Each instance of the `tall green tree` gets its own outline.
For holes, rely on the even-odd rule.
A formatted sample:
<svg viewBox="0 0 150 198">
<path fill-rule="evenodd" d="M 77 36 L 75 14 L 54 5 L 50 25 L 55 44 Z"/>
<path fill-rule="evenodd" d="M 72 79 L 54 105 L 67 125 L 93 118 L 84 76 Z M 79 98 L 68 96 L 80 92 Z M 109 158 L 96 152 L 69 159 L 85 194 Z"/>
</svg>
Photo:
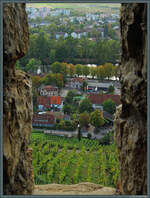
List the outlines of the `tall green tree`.
<svg viewBox="0 0 150 198">
<path fill-rule="evenodd" d="M 61 73 L 61 63 L 57 61 L 55 62 L 52 64 L 51 64 L 50 68 L 53 73 Z"/>
<path fill-rule="evenodd" d="M 87 77 L 89 75 L 90 71 L 89 67 L 87 66 L 83 66 L 82 69 L 82 74 Z"/>
<path fill-rule="evenodd" d="M 75 66 L 75 72 L 78 76 L 81 75 L 82 75 L 82 65 L 78 64 L 76 65 Z"/>
<path fill-rule="evenodd" d="M 94 67 L 91 67 L 90 69 L 90 73 L 93 79 L 96 75 L 97 71 L 98 70 Z"/>
<path fill-rule="evenodd" d="M 89 123 L 89 116 L 88 112 L 84 112 L 80 114 L 79 121 L 82 127 L 88 127 Z"/>
<path fill-rule="evenodd" d="M 38 68 L 42 66 L 40 65 L 42 65 L 40 60 L 33 58 L 32 59 L 31 58 L 25 68 L 25 70 L 26 72 L 37 73 Z"/>
<path fill-rule="evenodd" d="M 104 119 L 101 111 L 100 110 L 96 110 L 90 114 L 90 122 L 97 130 L 100 126 L 104 125 Z"/>
<path fill-rule="evenodd" d="M 79 112 L 82 113 L 86 111 L 90 113 L 91 112 L 93 111 L 92 103 L 90 102 L 88 98 L 86 98 L 82 100 L 79 106 Z"/>
<path fill-rule="evenodd" d="M 102 103 L 102 105 L 104 110 L 108 112 L 113 114 L 114 113 L 116 109 L 116 105 L 114 101 L 112 99 L 108 99 L 106 100 Z"/>
</svg>

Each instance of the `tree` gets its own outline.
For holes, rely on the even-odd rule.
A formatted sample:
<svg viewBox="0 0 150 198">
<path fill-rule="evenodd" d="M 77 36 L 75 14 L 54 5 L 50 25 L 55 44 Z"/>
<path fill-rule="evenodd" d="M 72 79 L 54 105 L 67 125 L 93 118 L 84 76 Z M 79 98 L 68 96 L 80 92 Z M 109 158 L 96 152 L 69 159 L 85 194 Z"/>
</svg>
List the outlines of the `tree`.
<svg viewBox="0 0 150 198">
<path fill-rule="evenodd" d="M 76 64 L 78 65 L 75 65 L 75 72 L 78 76 L 81 75 L 82 75 L 82 66 L 80 64 Z"/>
<path fill-rule="evenodd" d="M 73 102 L 73 98 L 75 95 L 76 94 L 72 91 L 70 91 L 67 93 L 67 97 L 66 95 L 64 103 L 67 104 L 72 104 Z"/>
<path fill-rule="evenodd" d="M 33 76 L 31 75 L 32 84 L 32 88 L 36 90 L 38 90 L 38 89 L 41 84 L 41 80 L 40 76 Z"/>
<path fill-rule="evenodd" d="M 108 79 L 113 76 L 113 68 L 114 66 L 110 63 L 105 63 L 104 66 L 105 73 L 108 78 Z"/>
<path fill-rule="evenodd" d="M 25 71 L 28 72 L 36 73 L 38 68 L 41 67 L 41 61 L 37 59 L 33 58 L 32 59 L 31 58 L 25 68 Z"/>
<path fill-rule="evenodd" d="M 90 73 L 93 79 L 95 77 L 97 72 L 96 73 L 96 68 L 95 67 L 91 67 L 90 69 Z"/>
<path fill-rule="evenodd" d="M 84 112 L 80 114 L 79 121 L 81 125 L 81 127 L 88 127 L 89 121 L 89 116 L 88 112 Z"/>
<path fill-rule="evenodd" d="M 111 93 L 110 94 L 112 93 L 113 94 L 115 90 L 114 86 L 112 85 L 111 84 L 108 88 L 107 93 Z"/>
<path fill-rule="evenodd" d="M 68 68 L 67 63 L 63 63 L 65 62 L 61 63 L 61 71 L 60 72 L 65 76 L 67 76 L 68 72 Z"/>
<path fill-rule="evenodd" d="M 68 69 L 69 71 L 68 72 L 70 76 L 70 77 L 74 77 L 73 76 L 75 73 L 75 66 L 72 64 L 68 64 Z"/>
<path fill-rule="evenodd" d="M 103 81 L 106 76 L 106 74 L 105 70 L 103 66 L 98 66 L 97 69 L 97 78 L 101 79 Z"/>
<path fill-rule="evenodd" d="M 86 111 L 90 113 L 91 112 L 93 111 L 92 103 L 90 102 L 88 98 L 84 98 L 86 99 L 82 100 L 79 106 L 79 112 L 82 113 Z"/>
<path fill-rule="evenodd" d="M 88 74 L 89 76 L 90 70 L 88 66 L 87 66 L 83 66 L 82 69 L 82 74 L 87 77 Z"/>
<path fill-rule="evenodd" d="M 49 55 L 50 62 L 51 64 L 55 62 L 56 58 L 56 50 L 52 49 L 50 51 L 50 57 Z"/>
<path fill-rule="evenodd" d="M 104 110 L 108 112 L 113 114 L 114 113 L 116 109 L 116 105 L 114 101 L 112 99 L 108 99 L 106 100 L 102 103 L 102 105 Z"/>
<path fill-rule="evenodd" d="M 52 64 L 51 63 L 51 67 L 50 67 L 52 72 L 55 73 L 60 73 L 61 71 L 61 63 L 57 61 L 55 62 Z"/>
<path fill-rule="evenodd" d="M 56 74 L 56 79 L 55 77 L 56 83 L 56 87 L 57 85 L 59 92 L 61 90 L 64 84 L 63 75 L 61 74 Z"/>
<path fill-rule="evenodd" d="M 63 108 L 63 112 L 69 115 L 72 113 L 72 106 L 69 104 L 64 104 Z"/>
<path fill-rule="evenodd" d="M 97 130 L 100 126 L 104 125 L 104 120 L 102 112 L 100 110 L 96 110 L 90 114 L 90 122 Z"/>
<path fill-rule="evenodd" d="M 84 92 L 85 91 L 86 91 L 88 83 L 86 83 L 88 82 L 84 80 L 82 83 L 82 86 L 81 86 Z"/>
<path fill-rule="evenodd" d="M 119 79 L 120 71 L 120 67 L 118 66 L 114 66 L 113 70 L 113 74 L 117 80 L 118 77 Z"/>
</svg>

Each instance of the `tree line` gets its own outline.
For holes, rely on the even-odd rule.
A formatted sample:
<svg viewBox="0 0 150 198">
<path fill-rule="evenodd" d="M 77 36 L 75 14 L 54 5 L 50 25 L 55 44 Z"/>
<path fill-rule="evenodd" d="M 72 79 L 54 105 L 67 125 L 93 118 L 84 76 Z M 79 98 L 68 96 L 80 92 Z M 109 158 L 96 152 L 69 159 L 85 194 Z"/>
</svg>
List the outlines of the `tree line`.
<svg viewBox="0 0 150 198">
<path fill-rule="evenodd" d="M 27 54 L 23 58 L 19 60 L 20 64 L 20 66 L 22 69 L 26 68 L 31 61 L 32 59 L 39 60 L 38 64 L 44 65 L 43 66 L 42 71 L 47 72 L 49 65 L 57 61 L 61 62 L 65 62 L 75 64 L 79 63 L 79 59 L 81 64 L 85 64 L 85 60 L 88 59 L 92 59 L 94 64 L 100 65 L 105 64 L 103 63 L 109 62 L 113 64 L 119 59 L 120 55 L 120 41 L 116 40 L 103 40 L 97 39 L 96 41 L 83 37 L 80 39 L 76 39 L 70 36 L 66 38 L 60 37 L 58 40 L 50 38 L 49 34 L 43 31 L 39 31 L 41 32 L 34 34 L 30 34 L 30 45 Z"/>
</svg>

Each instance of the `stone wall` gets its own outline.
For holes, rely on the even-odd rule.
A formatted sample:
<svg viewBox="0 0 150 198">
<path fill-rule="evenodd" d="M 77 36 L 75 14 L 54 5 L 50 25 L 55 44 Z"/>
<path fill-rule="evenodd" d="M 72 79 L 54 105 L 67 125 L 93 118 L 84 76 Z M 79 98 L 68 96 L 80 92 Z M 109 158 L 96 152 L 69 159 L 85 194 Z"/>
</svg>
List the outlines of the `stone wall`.
<svg viewBox="0 0 150 198">
<path fill-rule="evenodd" d="M 142 4 L 122 4 L 121 9 L 121 26 L 122 46 L 121 69 L 121 98 L 122 106 L 119 107 L 116 113 L 115 120 L 115 140 L 118 147 L 120 163 L 121 174 L 122 194 L 146 194 L 147 190 L 147 181 L 146 156 L 147 152 L 146 148 L 147 136 L 147 127 L 146 129 L 147 117 L 146 93 L 147 85 L 146 60 L 146 5 Z M 16 61 L 26 53 L 28 47 L 29 35 L 25 5 L 17 3 L 4 4 L 4 78 L 4 93 L 3 138 L 3 164 L 4 168 L 3 177 L 4 194 L 8 194 L 12 195 L 17 194 L 31 194 L 33 190 L 34 184 L 32 165 L 32 150 L 28 148 L 30 134 L 32 127 L 32 100 L 31 81 L 29 75 L 21 71 L 16 71 L 15 68 Z"/>
<path fill-rule="evenodd" d="M 120 71 L 121 73 L 120 80 L 121 78 L 121 99 L 122 105 L 118 109 L 115 116 L 115 141 L 118 147 L 121 173 L 122 194 L 129 194 L 133 195 L 146 194 L 147 192 L 147 169 L 146 165 L 147 161 L 147 98 L 147 66 L 146 61 L 147 57 L 146 50 L 147 28 L 147 23 L 146 19 L 147 15 L 147 9 L 146 4 L 138 4 L 134 3 L 132 4 L 122 4 L 120 14 L 121 12 L 120 26 L 121 24 L 121 37 L 122 51 Z"/>
<path fill-rule="evenodd" d="M 12 195 L 17 194 L 31 194 L 32 192 L 34 183 L 32 165 L 32 150 L 28 148 L 29 140 L 30 135 L 32 127 L 32 86 L 30 78 L 27 74 L 21 71 L 16 71 L 15 68 L 16 61 L 23 56 L 26 52 L 28 47 L 29 35 L 28 25 L 27 20 L 27 16 L 25 10 L 25 4 L 17 3 L 12 3 L 8 4 L 4 4 L 4 8 L 3 12 L 4 16 L 3 21 L 3 31 L 4 51 L 3 55 L 4 59 L 3 72 L 4 81 L 4 86 L 3 93 L 4 91 L 3 102 L 3 168 L 3 188 L 4 194 L 8 194 Z"/>
</svg>

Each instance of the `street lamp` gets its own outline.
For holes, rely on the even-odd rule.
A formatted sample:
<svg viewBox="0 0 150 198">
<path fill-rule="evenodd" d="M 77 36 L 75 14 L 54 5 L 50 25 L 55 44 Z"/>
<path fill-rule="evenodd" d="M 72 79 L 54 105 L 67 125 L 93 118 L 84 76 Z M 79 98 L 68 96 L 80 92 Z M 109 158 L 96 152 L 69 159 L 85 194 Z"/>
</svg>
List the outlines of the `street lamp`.
<svg viewBox="0 0 150 198">
<path fill-rule="evenodd" d="M 78 122 L 78 138 L 79 142 L 81 139 L 81 135 L 80 124 Z"/>
</svg>

